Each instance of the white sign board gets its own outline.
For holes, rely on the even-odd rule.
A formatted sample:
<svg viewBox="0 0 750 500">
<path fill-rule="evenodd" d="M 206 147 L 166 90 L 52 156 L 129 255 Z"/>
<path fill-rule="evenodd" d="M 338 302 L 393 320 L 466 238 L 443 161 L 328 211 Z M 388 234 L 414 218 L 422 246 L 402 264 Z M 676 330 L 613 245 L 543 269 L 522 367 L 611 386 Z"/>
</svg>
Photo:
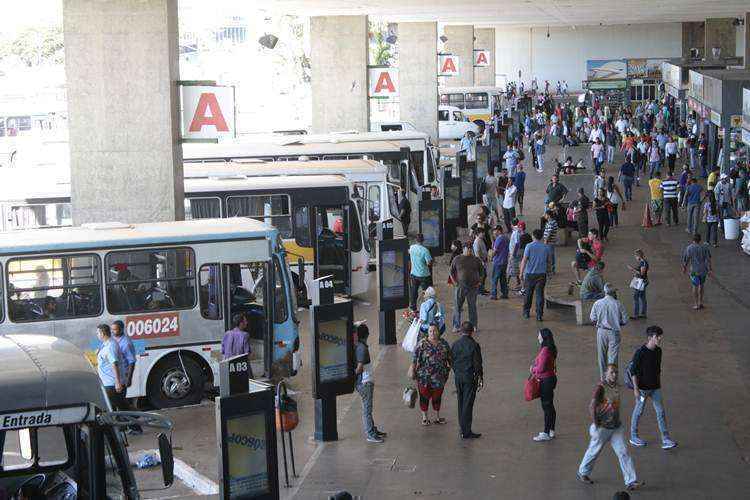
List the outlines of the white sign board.
<svg viewBox="0 0 750 500">
<path fill-rule="evenodd" d="M 87 415 L 93 418 L 93 412 L 86 406 L 73 407 L 14 412 L 0 415 L 0 431 L 5 431 L 14 429 L 60 425 L 80 423 L 85 420 Z"/>
<path fill-rule="evenodd" d="M 459 63 L 459 57 L 451 54 L 438 54 L 438 76 L 455 76 L 459 75 L 460 66 Z"/>
<path fill-rule="evenodd" d="M 185 85 L 181 87 L 182 99 L 182 139 L 217 139 L 221 137 L 234 137 L 235 129 L 235 100 L 233 87 L 221 86 L 193 86 Z"/>
<path fill-rule="evenodd" d="M 490 51 L 482 49 L 474 49 L 474 67 L 490 67 Z"/>
<path fill-rule="evenodd" d="M 395 97 L 399 95 L 399 90 L 398 86 L 399 80 L 398 68 L 369 68 L 369 96 L 381 98 L 386 97 Z"/>
</svg>

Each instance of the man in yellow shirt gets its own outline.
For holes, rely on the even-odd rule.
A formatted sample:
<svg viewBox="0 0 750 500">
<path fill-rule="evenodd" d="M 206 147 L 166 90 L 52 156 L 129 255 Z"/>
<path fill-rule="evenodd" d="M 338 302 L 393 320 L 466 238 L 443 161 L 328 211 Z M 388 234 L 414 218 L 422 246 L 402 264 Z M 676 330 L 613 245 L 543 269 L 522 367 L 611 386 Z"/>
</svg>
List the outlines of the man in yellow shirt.
<svg viewBox="0 0 750 500">
<path fill-rule="evenodd" d="M 720 170 L 718 166 L 714 166 L 712 170 L 709 174 L 707 180 L 707 191 L 713 191 L 719 179 L 719 172 Z"/>
<path fill-rule="evenodd" d="M 663 193 L 661 185 L 661 172 L 656 171 L 653 178 L 649 180 L 649 186 L 651 198 L 651 214 L 653 225 L 660 225 L 662 222 L 663 200 Z"/>
</svg>

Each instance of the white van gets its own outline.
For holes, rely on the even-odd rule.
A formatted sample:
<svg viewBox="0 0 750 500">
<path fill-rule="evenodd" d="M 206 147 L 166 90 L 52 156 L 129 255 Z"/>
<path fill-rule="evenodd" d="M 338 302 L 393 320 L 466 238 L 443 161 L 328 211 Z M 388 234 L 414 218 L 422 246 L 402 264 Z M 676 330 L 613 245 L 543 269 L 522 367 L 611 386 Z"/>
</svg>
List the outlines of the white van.
<svg viewBox="0 0 750 500">
<path fill-rule="evenodd" d="M 458 107 L 442 105 L 438 107 L 439 127 L 439 136 L 440 140 L 456 140 L 461 139 L 469 130 L 479 135 L 479 126 L 468 119 Z"/>
</svg>

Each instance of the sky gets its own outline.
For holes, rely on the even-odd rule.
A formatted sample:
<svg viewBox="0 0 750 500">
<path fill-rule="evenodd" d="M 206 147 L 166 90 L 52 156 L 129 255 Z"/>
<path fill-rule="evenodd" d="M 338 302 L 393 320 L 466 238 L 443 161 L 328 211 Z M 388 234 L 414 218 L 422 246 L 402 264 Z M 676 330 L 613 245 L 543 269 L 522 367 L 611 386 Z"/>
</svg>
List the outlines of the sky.
<svg viewBox="0 0 750 500">
<path fill-rule="evenodd" d="M 10 34 L 28 28 L 33 27 L 62 25 L 62 0 L 25 0 L 21 2 L 6 0 L 0 6 L 0 33 L 5 34 Z"/>
</svg>

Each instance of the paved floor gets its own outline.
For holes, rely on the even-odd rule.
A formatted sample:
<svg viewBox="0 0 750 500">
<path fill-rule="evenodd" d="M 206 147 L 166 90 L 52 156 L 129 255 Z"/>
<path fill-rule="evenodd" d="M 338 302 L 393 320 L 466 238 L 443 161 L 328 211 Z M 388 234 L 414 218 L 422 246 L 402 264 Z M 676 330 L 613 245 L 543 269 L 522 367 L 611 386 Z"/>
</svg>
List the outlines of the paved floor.
<svg viewBox="0 0 750 500">
<path fill-rule="evenodd" d="M 485 359 L 485 388 L 479 393 L 475 410 L 475 430 L 483 434 L 481 439 L 469 442 L 459 440 L 452 380 L 445 390 L 443 415 L 448 419 L 448 425 L 421 427 L 418 410 L 405 408 L 400 398 L 410 358 L 399 347 L 370 345 L 375 363 L 375 419 L 380 428 L 390 433 L 385 444 L 368 444 L 362 439 L 360 402 L 357 394 L 338 398 L 339 442 L 321 444 L 311 440 L 313 415 L 309 366 L 291 382 L 299 396 L 301 422 L 294 438 L 299 478 L 292 478 L 290 488 L 282 488 L 282 498 L 325 499 L 334 491 L 344 489 L 365 499 L 435 498 L 478 499 L 608 499 L 624 485 L 613 452 L 604 450 L 591 477 L 597 482 L 592 487 L 577 482 L 574 475 L 587 443 L 587 405 L 598 374 L 595 362 L 595 339 L 592 327 L 576 327 L 572 311 L 547 310 L 543 325 L 554 331 L 559 350 L 558 369 L 559 382 L 555 397 L 558 436 L 550 443 L 534 443 L 530 437 L 543 429 L 540 403 L 523 401 L 523 384 L 537 349 L 536 334 L 539 322 L 521 319 L 521 297 L 495 302 L 479 298 L 480 341 Z M 680 447 L 667 453 L 656 446 L 658 435 L 653 409 L 648 407 L 642 420 L 642 437 L 649 441 L 649 447 L 631 450 L 640 479 L 648 484 L 633 497 L 668 499 L 737 499 L 749 497 L 750 431 L 745 423 L 750 412 L 750 397 L 743 360 L 750 359 L 750 345 L 745 339 L 748 329 L 750 260 L 738 251 L 736 242 L 724 242 L 714 251 L 716 276 L 708 280 L 705 311 L 692 311 L 689 282 L 680 273 L 679 254 L 689 238 L 683 227 L 643 229 L 639 226 L 647 188 L 637 188 L 634 202 L 621 216 L 621 226 L 613 230 L 605 254 L 606 278 L 620 288 L 622 301 L 632 312 L 628 269 L 634 248 L 643 248 L 651 264 L 648 321 L 638 321 L 624 327 L 620 368 L 643 341 L 644 327 L 655 322 L 665 328 L 663 384 L 669 426 Z M 212 402 L 200 406 L 169 411 L 176 421 L 175 456 L 215 482 L 217 466 Z M 526 212 L 530 227 L 535 227 L 550 170 L 542 174 L 528 171 Z M 573 244 L 557 249 L 558 282 L 566 283 L 572 278 L 568 264 L 573 255 Z M 377 313 L 374 306 L 359 302 L 355 310 L 358 319 L 367 318 L 376 343 Z M 441 300 L 452 313 L 444 263 L 435 270 Z M 622 418 L 627 422 L 633 405 L 631 393 L 624 391 Z M 588 156 L 584 147 L 571 152 L 575 159 Z M 550 147 L 547 166 L 558 148 Z M 309 344 L 306 328 L 302 344 Z M 399 340 L 406 326 L 400 325 Z M 447 333 L 450 342 L 457 337 Z"/>
</svg>

